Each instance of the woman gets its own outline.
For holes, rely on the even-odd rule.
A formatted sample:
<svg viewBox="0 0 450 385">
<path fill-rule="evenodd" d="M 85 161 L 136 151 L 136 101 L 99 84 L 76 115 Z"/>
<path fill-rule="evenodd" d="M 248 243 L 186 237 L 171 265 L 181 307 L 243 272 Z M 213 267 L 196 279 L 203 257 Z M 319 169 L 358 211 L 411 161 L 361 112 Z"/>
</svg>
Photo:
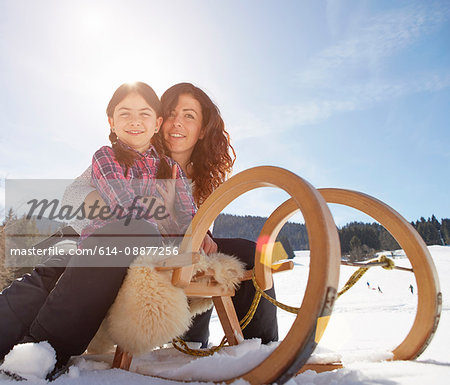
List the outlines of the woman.
<svg viewBox="0 0 450 385">
<path fill-rule="evenodd" d="M 218 109 L 205 92 L 189 83 L 181 83 L 173 86 L 164 93 L 161 98 L 163 109 L 163 125 L 160 133 L 164 138 L 164 143 L 170 156 L 179 164 L 189 179 L 193 180 L 193 196 L 199 207 L 217 187 L 224 182 L 232 167 L 235 154 Z M 243 330 L 244 338 L 260 338 L 264 344 L 278 339 L 278 330 L 276 314 L 276 308 L 263 298 L 260 303 L 251 323 Z M 253 268 L 256 243 L 245 239 L 217 238 L 206 238 L 203 245 L 205 252 L 218 251 L 235 256 L 244 262 L 249 270 Z M 251 281 L 244 281 L 232 299 L 239 319 L 243 318 L 249 309 L 254 296 L 255 290 Z M 192 327 L 185 337 L 186 340 L 202 342 L 204 347 L 207 343 L 209 334 L 208 327 L 211 311 L 197 316 Z M 275 293 L 273 288 L 266 292 L 274 298 Z M 234 157 L 229 155 L 230 149 Z"/>
</svg>

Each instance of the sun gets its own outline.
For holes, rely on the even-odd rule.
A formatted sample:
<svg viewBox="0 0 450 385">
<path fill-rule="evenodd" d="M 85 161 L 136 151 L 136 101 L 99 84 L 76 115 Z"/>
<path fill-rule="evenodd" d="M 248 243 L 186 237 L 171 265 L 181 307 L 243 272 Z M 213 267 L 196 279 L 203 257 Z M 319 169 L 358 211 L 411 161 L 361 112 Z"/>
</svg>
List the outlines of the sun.
<svg viewBox="0 0 450 385">
<path fill-rule="evenodd" d="M 106 24 L 105 16 L 101 13 L 95 10 L 89 10 L 84 13 L 81 17 L 81 27 L 85 33 L 89 34 L 89 35 L 93 34 L 97 34 L 105 30 Z"/>
<path fill-rule="evenodd" d="M 100 98 L 105 98 L 105 95 L 112 91 L 119 85 L 125 82 L 142 81 L 148 83 L 160 95 L 173 81 L 177 60 L 168 60 L 172 52 L 167 48 L 167 44 L 159 35 L 154 33 L 156 26 L 154 22 L 148 27 L 139 22 L 122 6 L 108 7 L 101 2 L 91 5 L 87 8 L 78 7 L 71 17 L 70 53 L 79 59 L 77 72 L 71 75 L 71 81 L 75 76 L 78 84 L 82 84 L 83 89 L 92 99 L 96 94 Z"/>
</svg>

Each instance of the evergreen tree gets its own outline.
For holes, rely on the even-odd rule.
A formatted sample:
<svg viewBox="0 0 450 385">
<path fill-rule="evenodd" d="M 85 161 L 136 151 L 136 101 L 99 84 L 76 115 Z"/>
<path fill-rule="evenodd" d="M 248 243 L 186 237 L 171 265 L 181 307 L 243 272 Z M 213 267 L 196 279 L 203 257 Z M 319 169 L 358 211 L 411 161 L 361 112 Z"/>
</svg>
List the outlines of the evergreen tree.
<svg viewBox="0 0 450 385">
<path fill-rule="evenodd" d="M 355 235 L 351 238 L 350 245 L 351 250 L 357 249 L 357 248 L 361 247 L 361 242 L 359 238 Z"/>
<path fill-rule="evenodd" d="M 434 215 L 432 215 L 431 220 L 430 220 L 434 227 L 436 227 L 437 231 L 438 229 L 439 231 L 441 226 L 439 222 Z"/>
<path fill-rule="evenodd" d="M 441 222 L 441 235 L 445 245 L 450 245 L 450 219 L 442 219 Z"/>
<path fill-rule="evenodd" d="M 5 219 L 3 222 L 3 226 L 6 227 L 7 225 L 12 223 L 17 220 L 17 217 L 14 212 L 12 208 L 10 207 L 6 216 L 5 215 Z"/>
<path fill-rule="evenodd" d="M 361 246 L 364 245 L 372 249 L 380 250 L 380 240 L 376 223 L 369 224 L 358 222 L 352 222 L 343 227 L 339 232 L 342 253 L 348 253 L 351 251 L 351 247 L 350 243 L 353 236 L 357 236 L 361 242 Z"/>
<path fill-rule="evenodd" d="M 396 250 L 400 248 L 399 244 L 398 243 L 395 239 L 383 226 L 379 225 L 378 226 L 378 235 L 380 243 L 380 250 Z"/>
<path fill-rule="evenodd" d="M 423 217 L 422 217 L 420 222 L 419 222 L 417 227 L 417 231 L 421 236 L 426 244 L 429 245 L 440 245 L 441 243 L 441 239 L 439 231 L 435 225 L 430 218 L 426 221 L 424 220 L 422 221 Z"/>
</svg>

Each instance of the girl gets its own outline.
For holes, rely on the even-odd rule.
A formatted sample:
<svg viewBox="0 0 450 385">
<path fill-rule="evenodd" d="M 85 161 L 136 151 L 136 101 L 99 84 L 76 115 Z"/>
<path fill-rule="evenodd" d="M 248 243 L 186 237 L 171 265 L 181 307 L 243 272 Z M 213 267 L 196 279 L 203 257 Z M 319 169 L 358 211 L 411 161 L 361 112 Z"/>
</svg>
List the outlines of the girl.
<svg viewBox="0 0 450 385">
<path fill-rule="evenodd" d="M 94 154 L 92 164 L 92 183 L 113 214 L 106 220 L 99 218 L 83 229 L 80 237 L 81 242 L 96 230 L 106 224 L 117 221 L 118 217 L 126 218 L 125 222 L 129 223 L 131 219 L 142 218 L 160 231 L 171 234 L 183 234 L 190 222 L 196 210 L 190 190 L 190 186 L 180 167 L 171 159 L 161 154 L 164 150 L 160 136 L 154 136 L 160 129 L 162 122 L 161 103 L 152 88 L 144 83 L 137 82 L 133 84 L 124 84 L 116 90 L 107 108 L 108 121 L 111 129 L 109 137 L 112 147 L 104 146 Z M 175 196 L 168 202 L 164 202 L 167 198 L 162 185 L 156 181 L 156 178 L 170 177 L 170 165 L 172 169 L 172 176 L 175 180 L 174 187 Z M 156 214 L 149 209 L 140 198 L 151 197 L 156 198 L 156 206 L 164 211 Z M 151 208 L 155 211 L 155 199 L 146 199 L 153 204 Z"/>
</svg>

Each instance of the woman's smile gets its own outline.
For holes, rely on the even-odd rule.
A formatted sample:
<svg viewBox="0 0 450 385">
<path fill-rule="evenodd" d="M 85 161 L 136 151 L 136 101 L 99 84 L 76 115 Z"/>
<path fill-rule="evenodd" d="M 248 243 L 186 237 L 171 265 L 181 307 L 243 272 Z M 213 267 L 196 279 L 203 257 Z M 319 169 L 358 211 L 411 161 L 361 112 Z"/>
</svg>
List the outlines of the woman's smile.
<svg viewBox="0 0 450 385">
<path fill-rule="evenodd" d="M 170 133 L 169 131 L 168 135 L 170 139 L 168 140 L 177 140 L 186 138 L 186 135 L 179 133 Z"/>
<path fill-rule="evenodd" d="M 166 142 L 173 157 L 180 158 L 178 157 L 181 153 L 183 158 L 189 159 L 194 147 L 199 139 L 203 138 L 202 127 L 202 109 L 200 104 L 194 97 L 189 94 L 183 94 L 179 96 L 177 104 L 173 110 L 163 123 L 163 134 Z"/>
</svg>

